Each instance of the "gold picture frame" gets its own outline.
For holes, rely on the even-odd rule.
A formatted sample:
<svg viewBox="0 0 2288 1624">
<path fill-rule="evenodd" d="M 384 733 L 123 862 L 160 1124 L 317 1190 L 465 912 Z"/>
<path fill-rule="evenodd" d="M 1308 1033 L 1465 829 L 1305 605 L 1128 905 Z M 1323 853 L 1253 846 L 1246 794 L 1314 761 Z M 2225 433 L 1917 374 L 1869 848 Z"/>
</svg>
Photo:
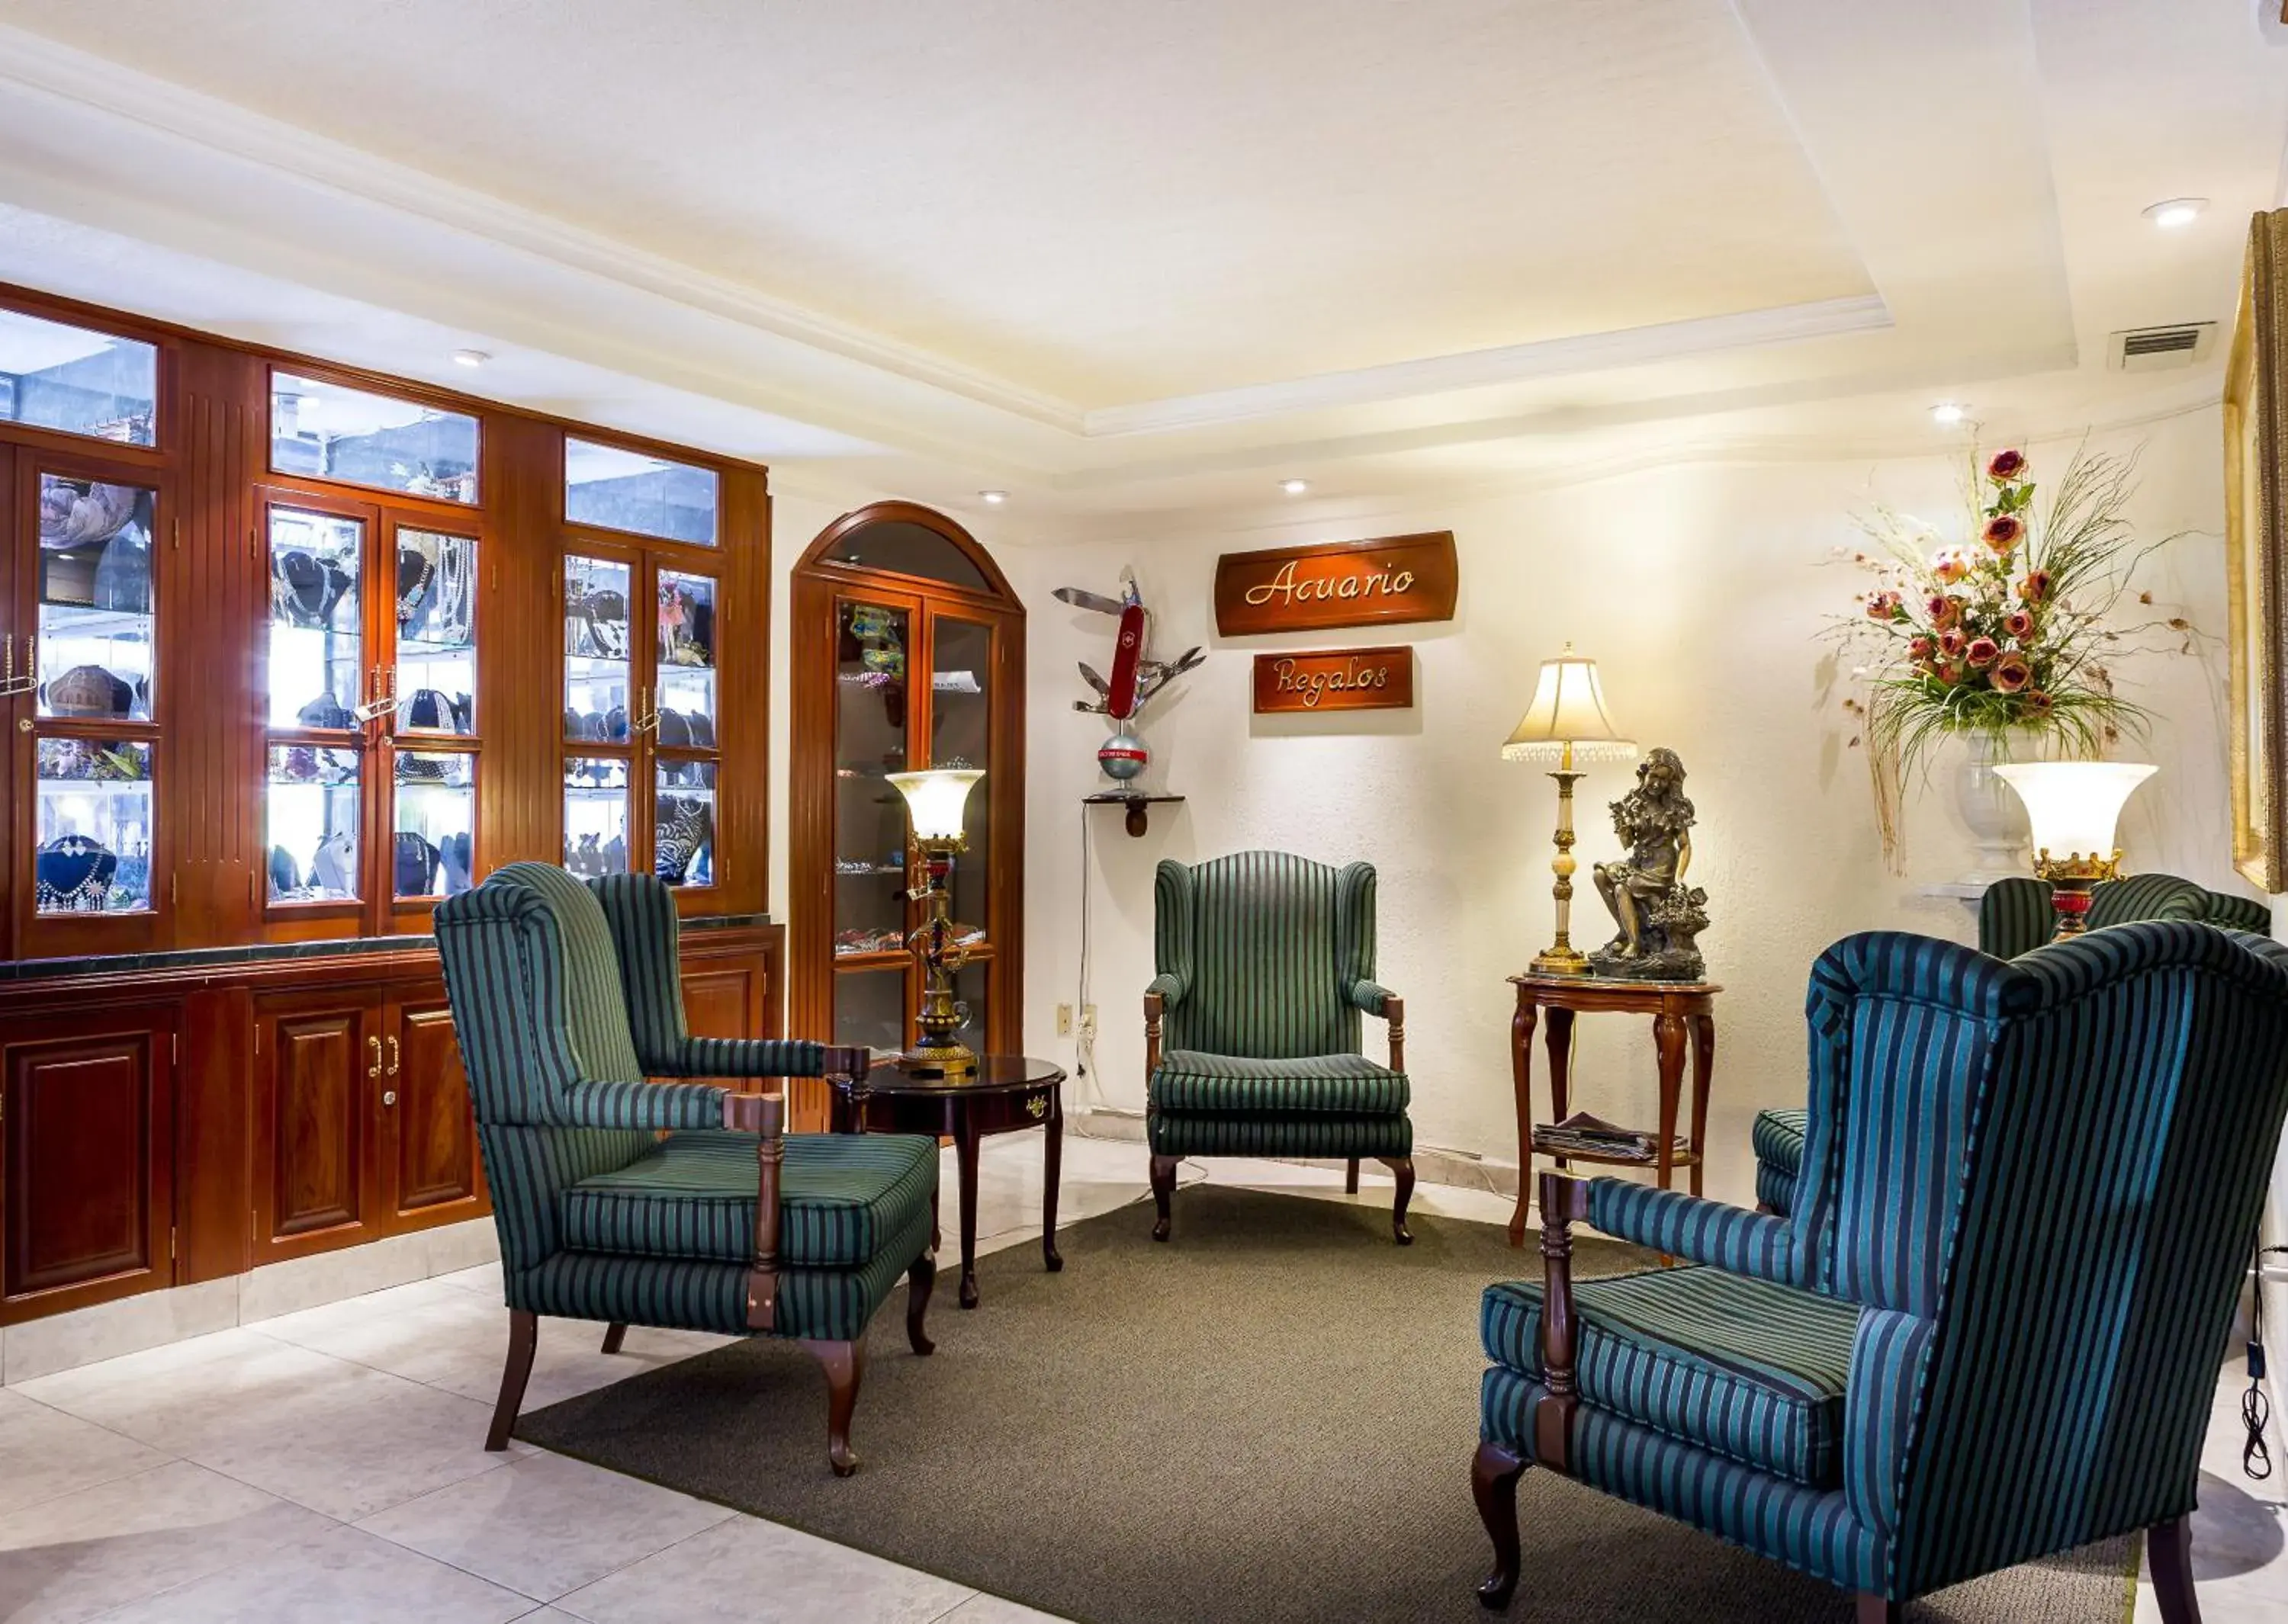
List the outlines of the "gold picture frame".
<svg viewBox="0 0 2288 1624">
<path fill-rule="evenodd" d="M 2227 376 L 2224 401 L 2231 713 L 2230 749 L 2234 860 L 2236 869 L 2269 895 L 2288 891 L 2288 693 L 2282 685 L 2288 675 L 2288 209 L 2253 217 Z"/>
</svg>

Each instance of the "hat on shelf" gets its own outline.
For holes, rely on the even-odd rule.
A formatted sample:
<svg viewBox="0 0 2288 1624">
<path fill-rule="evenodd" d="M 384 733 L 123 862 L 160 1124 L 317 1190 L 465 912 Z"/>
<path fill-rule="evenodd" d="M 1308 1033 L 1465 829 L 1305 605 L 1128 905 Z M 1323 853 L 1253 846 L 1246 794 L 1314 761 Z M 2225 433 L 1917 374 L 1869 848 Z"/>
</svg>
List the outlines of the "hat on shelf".
<svg viewBox="0 0 2288 1624">
<path fill-rule="evenodd" d="M 297 713 L 298 723 L 306 727 L 330 729 L 346 729 L 355 725 L 354 715 L 329 691 L 304 704 Z"/>
<path fill-rule="evenodd" d="M 465 693 L 449 697 L 433 687 L 417 690 L 405 706 L 405 725 L 411 728 L 465 733 L 470 730 L 472 709 L 469 696 Z"/>
<path fill-rule="evenodd" d="M 85 664 L 71 668 L 46 685 L 45 696 L 50 713 L 60 717 L 124 719 L 131 714 L 135 693 L 131 685 L 101 665 Z"/>
</svg>

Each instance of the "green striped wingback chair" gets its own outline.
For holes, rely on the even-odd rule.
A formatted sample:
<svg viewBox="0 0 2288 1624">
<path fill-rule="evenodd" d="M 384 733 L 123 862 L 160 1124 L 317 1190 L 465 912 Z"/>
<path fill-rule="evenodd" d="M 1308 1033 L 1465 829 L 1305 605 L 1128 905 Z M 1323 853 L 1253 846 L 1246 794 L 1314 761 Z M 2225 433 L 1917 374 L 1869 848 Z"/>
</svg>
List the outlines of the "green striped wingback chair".
<svg viewBox="0 0 2288 1624">
<path fill-rule="evenodd" d="M 2101 884 L 2093 890 L 2086 925 L 2091 931 L 2144 920 L 2195 920 L 2262 936 L 2271 935 L 2271 915 L 2266 904 L 2246 898 L 2213 891 L 2177 876 L 2156 874 L 2136 875 Z M 1980 950 L 1990 956 L 2012 959 L 2054 940 L 2057 924 L 2049 883 L 2030 876 L 2012 876 L 1994 883 L 1982 894 L 1978 924 Z M 1757 1161 L 1757 1198 L 1764 1210 L 1784 1216 L 1792 1211 L 1809 1113 L 1799 1108 L 1760 1112 L 1752 1126 L 1752 1145 Z"/>
<path fill-rule="evenodd" d="M 938 1146 L 926 1137 L 783 1135 L 782 1097 L 651 1079 L 864 1075 L 867 1052 L 806 1042 L 692 1037 L 686 1027 L 678 968 L 678 923 L 671 892 L 648 874 L 582 881 L 551 865 L 519 861 L 438 906 L 434 927 L 494 1207 L 510 1320 L 509 1351 L 487 1448 L 504 1449 L 530 1373 L 540 1314 L 607 1322 L 604 1351 L 617 1352 L 627 1324 L 796 1338 L 821 1361 L 829 1380 L 829 1460 L 840 1476 L 857 1469 L 848 1441 L 870 1319 L 903 1273 L 910 1276 L 908 1335 L 918 1355 L 933 1351 L 923 1324 L 933 1280 Z"/>
<path fill-rule="evenodd" d="M 1402 1000 L 1374 982 L 1376 870 L 1362 861 L 1337 869 L 1292 854 L 1253 850 L 1194 866 L 1163 860 L 1156 880 L 1156 976 L 1145 995 L 1150 1178 L 1158 1208 L 1155 1240 L 1167 1240 L 1179 1160 L 1187 1156 L 1238 1155 L 1345 1159 L 1354 1194 L 1362 1157 L 1383 1161 L 1397 1178 L 1392 1227 L 1398 1244 L 1410 1243 L 1405 1216 L 1414 1183 Z M 1361 1013 L 1386 1020 L 1390 1064 L 1386 1067 L 1362 1056 Z"/>
<path fill-rule="evenodd" d="M 1856 1593 L 1861 1620 L 1897 1620 L 1910 1599 L 1981 1574 L 2142 1528 L 2168 1624 L 2197 1621 L 2187 1533 L 2215 1382 L 2288 1100 L 2288 948 L 2194 923 L 2152 922 L 2087 933 L 2005 962 L 1959 945 L 1891 932 L 1852 936 L 1822 956 L 1808 986 L 1811 1117 L 1805 1198 L 1787 1219 L 1619 1180 L 1542 1180 L 1544 1280 L 1489 1287 L 1480 1321 L 1488 1356 L 1474 1485 L 1497 1556 L 1482 1599 L 1505 1605 L 1519 1567 L 1514 1485 L 1526 1463 L 1540 1464 Z M 1568 1224 L 1576 1221 L 1680 1259 L 1686 1267 L 1572 1282 Z"/>
</svg>

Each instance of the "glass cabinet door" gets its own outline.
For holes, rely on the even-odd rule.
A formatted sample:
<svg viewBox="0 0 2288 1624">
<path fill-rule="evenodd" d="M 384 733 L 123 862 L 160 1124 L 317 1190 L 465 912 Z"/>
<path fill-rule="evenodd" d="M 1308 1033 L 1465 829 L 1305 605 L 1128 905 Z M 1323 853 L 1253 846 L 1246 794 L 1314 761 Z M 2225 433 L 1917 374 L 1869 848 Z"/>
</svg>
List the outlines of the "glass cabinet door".
<svg viewBox="0 0 2288 1624">
<path fill-rule="evenodd" d="M 388 696 L 393 699 L 388 895 L 396 902 L 448 897 L 470 888 L 476 867 L 477 751 L 474 748 L 478 654 L 475 619 L 478 546 L 475 538 L 401 525 L 394 529 L 393 657 Z"/>
<path fill-rule="evenodd" d="M 930 767 L 981 769 L 988 776 L 973 789 L 963 812 L 967 850 L 954 860 L 949 909 L 957 942 L 975 949 L 988 943 L 991 840 L 990 793 L 995 782 L 991 749 L 993 629 L 989 624 L 937 613 L 931 615 Z"/>
<path fill-rule="evenodd" d="M 903 895 L 908 883 L 908 820 L 903 798 L 886 779 L 909 765 L 911 713 L 908 660 L 919 616 L 913 607 L 846 598 L 836 603 L 833 894 L 833 1026 L 837 1041 L 895 1050 L 908 1042 L 907 1016 L 914 994 L 903 964 L 911 910 Z"/>
<path fill-rule="evenodd" d="M 395 661 L 390 693 L 396 701 L 395 727 L 399 733 L 469 735 L 475 733 L 476 650 L 474 609 L 478 545 L 475 539 L 401 526 L 395 530 Z"/>
<path fill-rule="evenodd" d="M 563 838 L 565 867 L 584 876 L 629 871 L 632 859 L 629 795 L 633 753 L 631 700 L 636 654 L 632 638 L 640 624 L 630 611 L 635 570 L 625 561 L 575 554 L 565 558 L 563 591 L 564 739 Z"/>
<path fill-rule="evenodd" d="M 719 583 L 712 577 L 661 568 L 656 574 L 657 609 L 654 645 L 655 678 L 648 695 L 645 726 L 656 757 L 653 870 L 669 885 L 703 887 L 715 883 L 716 787 L 719 764 L 716 612 Z"/>
<path fill-rule="evenodd" d="M 267 519 L 270 592 L 266 682 L 269 743 L 264 800 L 264 836 L 268 900 L 274 905 L 352 902 L 366 894 L 360 869 L 365 739 L 360 709 L 368 701 L 362 588 L 369 527 L 365 519 L 280 503 L 269 507 Z"/>
<path fill-rule="evenodd" d="M 392 897 L 398 900 L 443 898 L 470 889 L 475 859 L 476 757 L 471 753 L 401 749 L 394 755 L 393 788 L 394 813 L 390 859 Z"/>
<path fill-rule="evenodd" d="M 42 468 L 36 474 L 37 536 L 36 609 L 22 643 L 12 644 L 6 662 L 12 687 L 31 685 L 35 794 L 33 912 L 38 916 L 147 914 L 154 909 L 155 627 L 152 552 L 159 493 L 149 483 L 76 476 Z"/>
<path fill-rule="evenodd" d="M 903 952 L 909 922 L 902 894 L 907 883 L 907 814 L 902 798 L 886 776 L 907 769 L 909 721 L 908 646 L 913 617 L 906 608 L 846 600 L 838 606 L 834 951 L 838 959 Z"/>
<path fill-rule="evenodd" d="M 564 867 L 584 878 L 630 871 L 629 764 L 625 759 L 592 757 L 568 757 L 564 772 Z"/>
</svg>

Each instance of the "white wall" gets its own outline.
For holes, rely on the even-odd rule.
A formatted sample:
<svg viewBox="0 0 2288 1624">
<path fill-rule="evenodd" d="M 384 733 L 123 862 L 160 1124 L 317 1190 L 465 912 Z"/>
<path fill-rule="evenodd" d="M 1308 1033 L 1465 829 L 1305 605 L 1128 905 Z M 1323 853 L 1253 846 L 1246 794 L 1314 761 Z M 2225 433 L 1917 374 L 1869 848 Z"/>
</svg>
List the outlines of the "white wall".
<svg viewBox="0 0 2288 1624">
<path fill-rule="evenodd" d="M 1027 1047 L 1034 1054 L 1073 1055 L 1053 1025 L 1057 1003 L 1075 1001 L 1081 939 L 1081 796 L 1096 788 L 1102 718 L 1074 712 L 1075 661 L 1107 661 L 1109 622 L 1052 600 L 1057 584 L 1110 590 L 1121 566 L 1134 564 L 1152 610 L 1157 654 L 1205 642 L 1211 659 L 1144 721 L 1154 783 L 1188 797 L 1130 840 L 1112 811 L 1092 812 L 1091 994 L 1100 1011 L 1094 1097 L 1132 1110 L 1143 1105 L 1140 993 L 1151 975 L 1152 869 L 1164 856 L 1190 861 L 1251 846 L 1283 847 L 1326 860 L 1369 860 L 1380 869 L 1380 980 L 1406 997 L 1417 1143 L 1514 1161 L 1506 983 L 1550 938 L 1550 780 L 1498 752 L 1529 695 L 1537 662 L 1569 639 L 1599 660 L 1615 718 L 1641 743 L 1679 749 L 1699 816 L 1693 879 L 1708 889 L 1712 925 L 1703 939 L 1720 998 L 1709 1193 L 1752 1200 L 1748 1124 L 1754 1110 L 1803 1098 L 1802 994 L 1808 966 L 1829 941 L 1861 928 L 1906 928 L 1970 939 L 1963 906 L 1914 894 L 1969 866 L 1946 774 L 1911 796 L 1907 877 L 1887 873 L 1822 625 L 1852 606 L 1856 574 L 1823 561 L 1832 545 L 1855 540 L 1848 516 L 1877 501 L 1959 523 L 1961 461 L 1938 456 L 1876 465 L 1682 466 L 1571 487 L 1228 534 L 1168 535 L 1144 545 L 996 549 L 1031 616 Z M 2125 686 L 2161 717 L 2150 741 L 2119 752 L 2161 764 L 2123 820 L 2130 864 L 2236 889 L 2227 847 L 2220 421 L 2212 409 L 2100 442 L 2115 450 L 2146 445 L 2137 521 L 2149 535 L 2192 530 L 2151 572 L 2157 595 L 2183 603 L 2211 640 L 2205 658 L 2122 662 Z M 1454 622 L 1398 630 L 1219 641 L 1209 598 L 1215 555 L 1224 551 L 1446 528 L 1458 537 L 1462 594 Z M 1250 717 L 1250 656 L 1259 650 L 1397 642 L 1415 645 L 1418 696 L 1413 710 L 1295 718 Z M 1602 1017 L 1580 1023 L 1577 1102 L 1617 1120 L 1649 1124 L 1656 1086 L 1648 1021 Z M 1615 851 L 1604 804 L 1629 787 L 1631 767 L 1599 765 L 1580 786 L 1584 866 Z M 778 543 L 783 567 L 818 527 L 782 503 Z M 1593 943 L 1610 928 L 1586 883 L 1576 903 L 1576 940 Z M 2071 447 L 2039 445 L 2037 475 L 2055 479 Z"/>
</svg>

